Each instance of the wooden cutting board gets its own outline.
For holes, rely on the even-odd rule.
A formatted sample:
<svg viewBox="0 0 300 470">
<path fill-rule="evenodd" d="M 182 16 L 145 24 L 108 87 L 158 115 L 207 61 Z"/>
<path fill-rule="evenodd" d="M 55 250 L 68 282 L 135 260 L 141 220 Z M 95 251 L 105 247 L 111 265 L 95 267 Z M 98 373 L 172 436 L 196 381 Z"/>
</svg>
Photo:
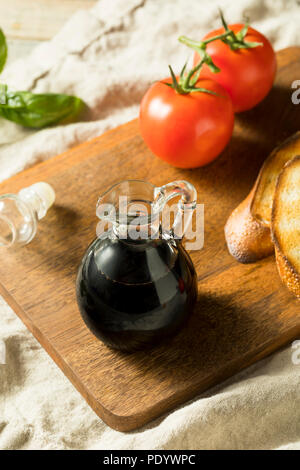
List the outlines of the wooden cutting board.
<svg viewBox="0 0 300 470">
<path fill-rule="evenodd" d="M 137 121 L 131 122 L 19 174 L 0 185 L 0 193 L 15 192 L 27 185 L 43 180 L 49 182 L 55 188 L 57 196 L 56 204 L 40 223 L 38 235 L 29 245 L 16 250 L 0 251 L 0 292 L 99 416 L 113 428 L 124 431 L 133 430 L 190 399 L 206 389 L 264 357 L 300 335 L 299 303 L 282 285 L 277 272 L 273 257 L 251 265 L 240 265 L 228 254 L 222 229 L 229 214 L 248 192 L 264 159 L 276 144 L 300 128 L 300 107 L 291 103 L 291 83 L 300 77 L 300 48 L 289 48 L 278 53 L 278 71 L 275 86 L 266 100 L 255 109 L 237 116 L 234 135 L 230 144 L 218 160 L 206 168 L 184 171 L 169 166 L 152 155 L 145 146 L 139 134 Z M 78 312 L 75 296 L 75 280 L 77 268 L 87 246 L 95 236 L 96 225 L 95 206 L 98 196 L 115 182 L 132 178 L 145 179 L 159 186 L 179 178 L 193 182 L 198 191 L 198 202 L 205 203 L 205 241 L 203 250 L 190 253 L 198 273 L 199 296 L 196 308 L 187 327 L 178 335 L 165 344 L 146 352 L 139 352 L 129 355 L 111 351 L 94 337 L 85 326 Z"/>
</svg>

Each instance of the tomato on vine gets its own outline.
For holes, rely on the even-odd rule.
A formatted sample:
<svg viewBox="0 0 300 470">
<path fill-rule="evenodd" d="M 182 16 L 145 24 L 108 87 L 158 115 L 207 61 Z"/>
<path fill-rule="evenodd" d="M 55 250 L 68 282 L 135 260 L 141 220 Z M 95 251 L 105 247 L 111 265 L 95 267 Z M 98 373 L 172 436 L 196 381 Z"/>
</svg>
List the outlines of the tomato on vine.
<svg viewBox="0 0 300 470">
<path fill-rule="evenodd" d="M 229 141 L 233 131 L 234 117 L 232 102 L 226 90 L 214 80 L 198 77 L 204 61 L 202 61 L 187 74 L 184 67 L 179 77 L 176 77 L 170 66 L 171 77 L 165 79 L 152 85 L 143 98 L 141 103 L 139 120 L 141 133 L 145 142 L 153 153 L 170 164 L 180 168 L 194 168 L 208 164 L 220 154 Z"/>
<path fill-rule="evenodd" d="M 204 79 L 212 79 L 216 81 L 227 90 L 232 100 L 235 112 L 239 112 L 251 109 L 264 99 L 270 90 L 274 81 L 276 70 L 276 59 L 274 51 L 270 43 L 266 37 L 256 30 L 248 26 L 248 24 L 239 24 L 227 25 L 222 13 L 220 11 L 223 27 L 213 31 L 206 35 L 201 42 L 194 41 L 184 36 L 179 37 L 179 41 L 194 49 L 194 65 L 204 59 L 204 64 L 200 73 L 200 77 Z"/>
</svg>

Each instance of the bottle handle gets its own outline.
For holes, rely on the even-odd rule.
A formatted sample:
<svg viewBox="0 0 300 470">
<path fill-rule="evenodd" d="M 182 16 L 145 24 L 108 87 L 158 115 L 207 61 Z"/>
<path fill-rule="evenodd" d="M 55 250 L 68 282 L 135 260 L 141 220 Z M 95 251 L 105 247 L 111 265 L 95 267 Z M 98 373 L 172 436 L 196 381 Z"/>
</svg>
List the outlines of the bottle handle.
<svg viewBox="0 0 300 470">
<path fill-rule="evenodd" d="M 172 228 L 169 231 L 169 236 L 172 238 L 182 239 L 184 236 L 191 222 L 194 210 L 195 210 L 197 202 L 197 192 L 194 186 L 186 181 L 181 180 L 172 182 L 160 187 L 156 187 L 154 191 L 154 212 L 161 213 L 164 207 L 169 201 L 175 197 L 181 196 L 181 197 L 177 205 L 177 210 Z"/>
</svg>

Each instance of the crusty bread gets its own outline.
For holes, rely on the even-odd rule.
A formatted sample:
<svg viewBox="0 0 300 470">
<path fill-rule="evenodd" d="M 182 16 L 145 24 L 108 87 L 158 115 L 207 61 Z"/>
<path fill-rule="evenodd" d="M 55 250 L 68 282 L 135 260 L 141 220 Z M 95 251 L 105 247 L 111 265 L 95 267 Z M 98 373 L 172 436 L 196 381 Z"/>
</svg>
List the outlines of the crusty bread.
<svg viewBox="0 0 300 470">
<path fill-rule="evenodd" d="M 300 132 L 297 132 L 273 150 L 265 162 L 261 169 L 255 184 L 247 198 L 234 210 L 228 219 L 225 228 L 225 236 L 229 252 L 240 262 L 245 263 L 249 263 L 257 261 L 272 254 L 274 250 L 270 232 L 272 206 L 277 178 L 285 163 L 300 153 Z"/>
<path fill-rule="evenodd" d="M 272 208 L 276 184 L 278 176 L 285 164 L 296 156 L 300 154 L 300 132 L 298 132 L 293 135 L 284 141 L 281 145 L 274 149 L 263 165 L 258 177 L 258 181 L 251 205 L 251 214 L 259 221 L 270 228 Z"/>
<path fill-rule="evenodd" d="M 277 181 L 272 211 L 271 226 L 271 231 L 272 237 L 275 247 L 276 259 L 279 272 L 281 278 L 291 292 L 293 292 L 300 300 L 300 157 L 299 155 L 285 165 Z"/>
<path fill-rule="evenodd" d="M 250 208 L 255 188 L 254 187 L 247 197 L 232 213 L 228 219 L 225 228 L 225 236 L 229 252 L 235 258 L 242 263 L 252 263 L 273 253 L 273 244 L 271 238 L 270 229 L 262 224 L 253 217 L 250 211 Z"/>
</svg>

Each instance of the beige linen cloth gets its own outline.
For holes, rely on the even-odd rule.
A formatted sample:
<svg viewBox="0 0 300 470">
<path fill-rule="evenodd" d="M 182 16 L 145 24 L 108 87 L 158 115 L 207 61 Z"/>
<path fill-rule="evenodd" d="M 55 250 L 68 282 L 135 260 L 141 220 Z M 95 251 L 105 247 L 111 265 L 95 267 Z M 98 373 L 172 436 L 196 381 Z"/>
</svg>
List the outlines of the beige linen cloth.
<svg viewBox="0 0 300 470">
<path fill-rule="evenodd" d="M 221 6 L 232 23 L 240 21 L 245 14 L 251 18 L 251 24 L 267 35 L 276 49 L 300 43 L 300 8 L 297 0 L 246 0 L 242 1 L 158 0 L 100 0 L 93 10 L 77 12 L 56 37 L 36 48 L 31 55 L 14 63 L 5 70 L 2 79 L 13 87 L 41 92 L 64 92 L 78 95 L 88 103 L 90 110 L 84 122 L 61 126 L 37 132 L 25 130 L 7 121 L 0 120 L 0 180 L 4 179 L 23 169 L 137 116 L 140 99 L 151 82 L 168 74 L 167 64 L 171 63 L 177 71 L 191 52 L 176 41 L 181 33 L 198 39 L 207 31 L 219 25 L 217 6 Z M 244 371 L 230 380 L 137 432 L 121 433 L 112 430 L 101 421 L 8 306 L 1 298 L 0 325 L 0 340 L 4 341 L 7 351 L 6 364 L 0 365 L 0 449 L 276 449 L 300 449 L 300 365 L 293 364 L 291 346 Z"/>
</svg>

